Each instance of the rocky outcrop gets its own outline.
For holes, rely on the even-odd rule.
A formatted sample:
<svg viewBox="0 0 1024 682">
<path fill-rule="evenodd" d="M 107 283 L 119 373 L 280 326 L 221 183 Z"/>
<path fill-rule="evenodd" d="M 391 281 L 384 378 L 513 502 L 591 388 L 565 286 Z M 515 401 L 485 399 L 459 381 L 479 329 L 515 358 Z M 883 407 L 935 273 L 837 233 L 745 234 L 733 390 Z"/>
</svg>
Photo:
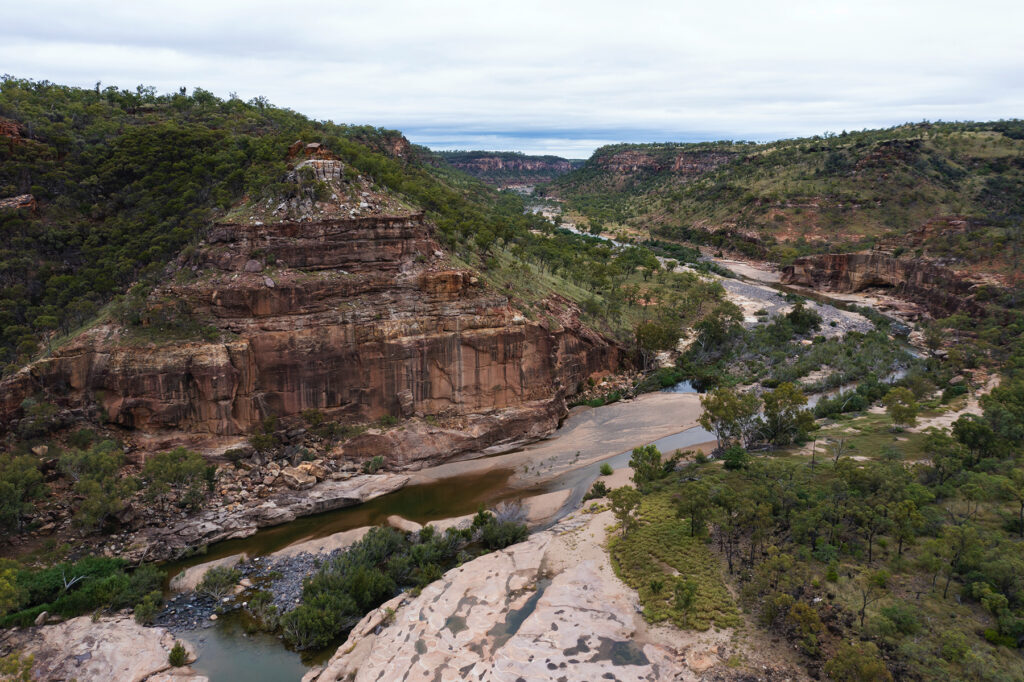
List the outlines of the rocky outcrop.
<svg viewBox="0 0 1024 682">
<path fill-rule="evenodd" d="M 174 680 L 178 682 L 208 682 L 208 678 L 197 674 L 188 667 L 172 668 L 167 658 L 177 639 L 165 628 L 150 628 L 139 625 L 129 616 L 120 615 L 95 621 L 91 616 L 82 616 L 57 624 L 4 632 L 2 648 L 19 650 L 23 655 L 34 655 L 33 680 L 77 680 L 81 682 L 139 682 L 158 679 Z M 188 653 L 187 661 L 195 661 L 195 654 L 186 642 L 182 642 Z"/>
<path fill-rule="evenodd" d="M 881 250 L 863 253 L 829 254 L 802 257 L 782 269 L 781 283 L 840 293 L 850 293 L 872 288 L 887 288 L 893 295 L 920 303 L 933 315 L 943 317 L 958 312 L 976 315 L 984 314 L 985 310 L 974 298 L 979 284 L 959 276 L 950 269 L 920 259 L 898 258 Z"/>
<path fill-rule="evenodd" d="M 549 431 L 563 410 L 563 395 L 574 393 L 590 375 L 612 372 L 619 363 L 619 348 L 580 323 L 576 306 L 563 299 L 550 300 L 546 318 L 532 322 L 468 271 L 451 268 L 421 213 L 395 215 L 226 223 L 212 227 L 207 242 L 179 259 L 179 276 L 150 295 L 143 322 L 154 328 L 206 329 L 203 335 L 217 339 L 150 340 L 143 330 L 98 325 L 0 384 L 0 422 L 19 418 L 22 400 L 41 393 L 64 409 L 92 410 L 113 424 L 148 432 L 175 430 L 219 436 L 247 433 L 267 415 L 286 417 L 314 408 L 337 420 L 366 421 L 385 416 L 493 414 L 512 409 L 509 418 L 494 417 L 492 432 L 473 434 L 466 444 L 482 448 L 523 435 L 539 419 Z"/>
<path fill-rule="evenodd" d="M 33 213 L 37 211 L 38 207 L 37 201 L 32 194 L 25 194 L 8 198 L 0 199 L 0 211 L 10 211 L 25 210 Z"/>
<path fill-rule="evenodd" d="M 365 616 L 323 668 L 310 671 L 302 682 L 325 682 L 414 679 L 513 682 L 520 680 L 578 682 L 607 679 L 628 680 L 696 680 L 805 679 L 784 662 L 785 653 L 754 650 L 733 637 L 730 630 L 699 632 L 647 626 L 635 592 L 616 578 L 603 542 L 615 519 L 609 510 L 594 514 L 578 512 L 522 543 L 477 558 L 450 571 L 416 595 L 402 594 Z M 746 661 L 737 666 L 727 663 L 730 658 Z"/>
<path fill-rule="evenodd" d="M 704 174 L 733 159 L 736 155 L 730 152 L 708 151 L 659 150 L 655 152 L 648 152 L 641 149 L 628 149 L 605 156 L 595 155 L 594 163 L 599 167 L 617 174 L 632 174 L 640 172 L 669 172 L 683 179 L 692 179 Z"/>
<path fill-rule="evenodd" d="M 288 523 L 298 518 L 359 504 L 400 489 L 409 481 L 409 476 L 396 474 L 361 475 L 342 481 L 329 480 L 298 490 L 289 490 L 265 499 L 255 500 L 250 503 L 234 504 L 209 509 L 171 524 L 145 527 L 136 534 L 131 544 L 118 555 L 132 561 L 158 561 L 178 558 L 191 549 L 225 540 L 249 537 L 262 528 Z"/>
<path fill-rule="evenodd" d="M 583 161 L 566 159 L 555 156 L 532 156 L 514 153 L 484 152 L 442 152 L 438 155 L 447 161 L 449 165 L 488 183 L 501 186 L 548 182 L 582 165 Z"/>
<path fill-rule="evenodd" d="M 561 548 L 556 538 L 587 526 L 585 516 L 562 521 L 554 529 L 536 534 L 524 543 L 476 559 L 445 574 L 416 597 L 400 596 L 365 617 L 322 671 L 311 672 L 303 681 L 332 682 L 343 680 L 413 679 L 470 680 L 598 680 L 611 671 L 620 680 L 671 680 L 682 667 L 677 658 L 663 647 L 635 641 L 638 617 L 635 596 L 594 560 L 580 562 L 548 579 L 543 568 L 550 552 Z M 388 612 L 395 613 L 392 622 L 386 622 Z"/>
</svg>

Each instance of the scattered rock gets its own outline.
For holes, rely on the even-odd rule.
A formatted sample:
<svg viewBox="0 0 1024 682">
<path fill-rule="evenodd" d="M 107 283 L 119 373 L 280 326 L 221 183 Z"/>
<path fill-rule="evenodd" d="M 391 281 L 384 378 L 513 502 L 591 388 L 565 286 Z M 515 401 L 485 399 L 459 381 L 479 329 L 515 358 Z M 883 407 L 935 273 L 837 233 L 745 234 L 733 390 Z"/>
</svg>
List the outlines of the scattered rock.
<svg viewBox="0 0 1024 682">
<path fill-rule="evenodd" d="M 285 483 L 291 488 L 297 490 L 305 490 L 313 487 L 318 482 L 315 476 L 298 467 L 287 467 L 282 469 L 281 476 Z"/>
</svg>

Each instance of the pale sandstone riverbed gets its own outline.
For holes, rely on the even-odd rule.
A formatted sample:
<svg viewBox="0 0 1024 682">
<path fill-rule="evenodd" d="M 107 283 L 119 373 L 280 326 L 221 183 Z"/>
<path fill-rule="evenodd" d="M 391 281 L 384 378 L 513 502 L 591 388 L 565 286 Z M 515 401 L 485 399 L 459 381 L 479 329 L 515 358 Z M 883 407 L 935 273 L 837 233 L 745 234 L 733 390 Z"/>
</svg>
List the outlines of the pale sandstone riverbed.
<svg viewBox="0 0 1024 682">
<path fill-rule="evenodd" d="M 657 392 L 642 395 L 634 399 L 596 408 L 576 408 L 552 437 L 507 454 L 448 463 L 410 473 L 410 484 L 429 482 L 467 474 L 475 474 L 507 468 L 514 472 L 509 482 L 511 486 L 534 485 L 552 479 L 565 472 L 601 461 L 622 452 L 695 427 L 702 411 L 698 394 Z"/>
</svg>

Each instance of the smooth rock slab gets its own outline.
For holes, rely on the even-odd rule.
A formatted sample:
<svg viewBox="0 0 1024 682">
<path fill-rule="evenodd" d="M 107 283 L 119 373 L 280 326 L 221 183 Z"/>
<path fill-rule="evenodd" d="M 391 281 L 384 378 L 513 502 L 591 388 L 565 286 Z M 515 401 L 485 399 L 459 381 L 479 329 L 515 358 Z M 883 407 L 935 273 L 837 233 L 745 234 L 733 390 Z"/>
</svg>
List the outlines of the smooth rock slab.
<svg viewBox="0 0 1024 682">
<path fill-rule="evenodd" d="M 172 679 L 178 682 L 208 682 L 208 678 L 197 674 L 189 668 L 172 668 L 167 660 L 176 640 L 174 636 L 164 628 L 149 628 L 138 625 L 130 616 L 118 616 L 93 622 L 91 616 L 83 616 L 57 624 L 15 631 L 4 638 L 3 645 L 19 649 L 25 654 L 34 654 L 33 680 L 58 680 L 137 682 L 158 679 Z M 182 642 L 188 652 L 188 661 L 195 661 L 195 655 L 188 643 Z"/>
<path fill-rule="evenodd" d="M 369 614 L 356 626 L 323 671 L 312 671 L 303 678 L 305 682 L 336 682 L 342 680 L 481 680 L 508 682 L 519 680 L 600 680 L 609 673 L 624 681 L 673 679 L 684 666 L 672 652 L 637 639 L 637 607 L 635 595 L 591 559 L 568 566 L 549 580 L 544 575 L 553 555 L 564 551 L 556 538 L 587 526 L 587 517 L 570 517 L 547 531 L 534 534 L 527 541 L 481 557 L 450 571 L 414 598 L 402 595 Z M 393 622 L 386 624 L 388 609 L 394 609 Z"/>
</svg>

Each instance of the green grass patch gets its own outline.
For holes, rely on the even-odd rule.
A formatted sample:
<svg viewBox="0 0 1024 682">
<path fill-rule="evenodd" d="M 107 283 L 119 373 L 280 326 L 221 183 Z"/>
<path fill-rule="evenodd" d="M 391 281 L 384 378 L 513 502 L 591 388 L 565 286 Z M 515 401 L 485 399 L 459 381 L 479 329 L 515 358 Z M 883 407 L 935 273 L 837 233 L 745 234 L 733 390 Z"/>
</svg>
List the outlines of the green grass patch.
<svg viewBox="0 0 1024 682">
<path fill-rule="evenodd" d="M 640 525 L 625 537 L 614 537 L 609 544 L 612 563 L 617 575 L 627 584 L 638 591 L 645 618 L 652 623 L 669 621 L 678 627 L 705 630 L 713 626 L 722 628 L 737 627 L 741 621 L 737 607 L 725 584 L 719 559 L 712 554 L 702 538 L 690 537 L 689 522 L 677 518 L 669 493 L 655 493 L 645 497 L 640 508 Z"/>
</svg>

